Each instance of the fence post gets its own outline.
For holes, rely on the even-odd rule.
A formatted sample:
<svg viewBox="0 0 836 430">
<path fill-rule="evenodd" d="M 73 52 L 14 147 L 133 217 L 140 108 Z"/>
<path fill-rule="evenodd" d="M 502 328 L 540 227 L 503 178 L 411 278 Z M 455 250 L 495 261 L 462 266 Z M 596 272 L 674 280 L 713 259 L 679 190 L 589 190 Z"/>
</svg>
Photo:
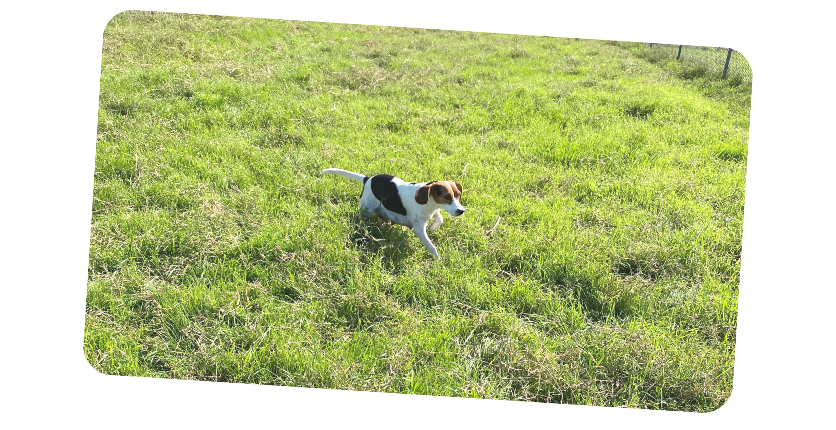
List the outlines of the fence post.
<svg viewBox="0 0 836 430">
<path fill-rule="evenodd" d="M 680 58 L 681 53 L 682 49 L 682 45 L 679 45 L 679 47 L 677 57 L 676 59 L 679 60 Z"/>
<path fill-rule="evenodd" d="M 731 54 L 732 54 L 732 50 L 733 49 L 729 48 L 726 60 L 722 77 L 722 79 L 725 79 L 726 77 L 727 72 L 730 60 Z"/>
</svg>

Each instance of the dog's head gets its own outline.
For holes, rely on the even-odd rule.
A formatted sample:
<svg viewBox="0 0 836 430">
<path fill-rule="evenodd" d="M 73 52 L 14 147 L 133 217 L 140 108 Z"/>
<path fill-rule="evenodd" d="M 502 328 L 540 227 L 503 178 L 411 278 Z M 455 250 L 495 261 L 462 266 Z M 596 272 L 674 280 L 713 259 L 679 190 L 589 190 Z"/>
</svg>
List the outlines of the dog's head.
<svg viewBox="0 0 836 430">
<path fill-rule="evenodd" d="M 424 185 L 417 190 L 415 196 L 416 202 L 423 205 L 428 204 L 434 204 L 447 212 L 453 216 L 460 216 L 465 212 L 465 208 L 461 205 L 462 188 L 461 184 L 457 182 L 447 181 L 435 181 Z"/>
</svg>

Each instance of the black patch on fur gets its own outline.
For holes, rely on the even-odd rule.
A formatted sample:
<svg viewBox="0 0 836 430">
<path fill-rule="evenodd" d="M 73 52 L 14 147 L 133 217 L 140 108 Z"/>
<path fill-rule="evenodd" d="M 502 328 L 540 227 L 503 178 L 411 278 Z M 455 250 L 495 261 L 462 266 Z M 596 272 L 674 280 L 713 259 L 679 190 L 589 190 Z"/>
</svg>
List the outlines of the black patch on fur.
<svg viewBox="0 0 836 430">
<path fill-rule="evenodd" d="M 391 175 L 382 174 L 371 177 L 371 189 L 375 197 L 381 202 L 385 209 L 398 214 L 404 215 L 408 214 L 399 196 L 397 186 L 392 182 L 393 176 Z"/>
<path fill-rule="evenodd" d="M 369 179 L 369 177 L 365 176 L 364 177 L 363 182 L 364 186 Z"/>
</svg>

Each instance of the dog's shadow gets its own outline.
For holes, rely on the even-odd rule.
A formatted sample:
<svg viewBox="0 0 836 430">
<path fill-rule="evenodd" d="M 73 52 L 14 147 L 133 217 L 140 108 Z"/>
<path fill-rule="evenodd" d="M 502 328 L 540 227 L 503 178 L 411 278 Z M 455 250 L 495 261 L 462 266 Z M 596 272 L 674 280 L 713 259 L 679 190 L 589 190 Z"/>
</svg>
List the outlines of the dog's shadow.
<svg viewBox="0 0 836 430">
<path fill-rule="evenodd" d="M 365 263 L 381 259 L 385 266 L 400 271 L 403 267 L 405 262 L 413 252 L 412 248 L 413 244 L 410 240 L 410 235 L 414 235 L 411 229 L 386 221 L 375 215 L 368 217 L 357 214 L 352 218 L 352 231 L 349 236 L 349 240 L 358 250 L 361 255 L 361 260 Z M 423 245 L 419 244 L 424 250 Z"/>
</svg>

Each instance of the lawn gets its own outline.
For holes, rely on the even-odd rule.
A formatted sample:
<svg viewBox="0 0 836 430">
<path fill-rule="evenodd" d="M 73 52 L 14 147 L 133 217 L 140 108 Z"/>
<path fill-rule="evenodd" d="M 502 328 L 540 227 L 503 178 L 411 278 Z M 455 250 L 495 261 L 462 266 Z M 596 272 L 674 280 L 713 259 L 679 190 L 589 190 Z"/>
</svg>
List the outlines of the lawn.
<svg viewBox="0 0 836 430">
<path fill-rule="evenodd" d="M 705 412 L 722 407 L 732 390 L 751 83 L 719 79 L 672 60 L 660 61 L 647 44 L 131 11 L 116 15 L 104 30 L 84 349 L 91 366 L 106 374 Z M 407 181 L 454 180 L 463 184 L 464 217 L 450 218 L 430 236 L 442 257 L 436 262 L 409 229 L 359 217 L 359 183 L 318 172 L 330 166 L 367 174 L 390 173 Z"/>
</svg>

